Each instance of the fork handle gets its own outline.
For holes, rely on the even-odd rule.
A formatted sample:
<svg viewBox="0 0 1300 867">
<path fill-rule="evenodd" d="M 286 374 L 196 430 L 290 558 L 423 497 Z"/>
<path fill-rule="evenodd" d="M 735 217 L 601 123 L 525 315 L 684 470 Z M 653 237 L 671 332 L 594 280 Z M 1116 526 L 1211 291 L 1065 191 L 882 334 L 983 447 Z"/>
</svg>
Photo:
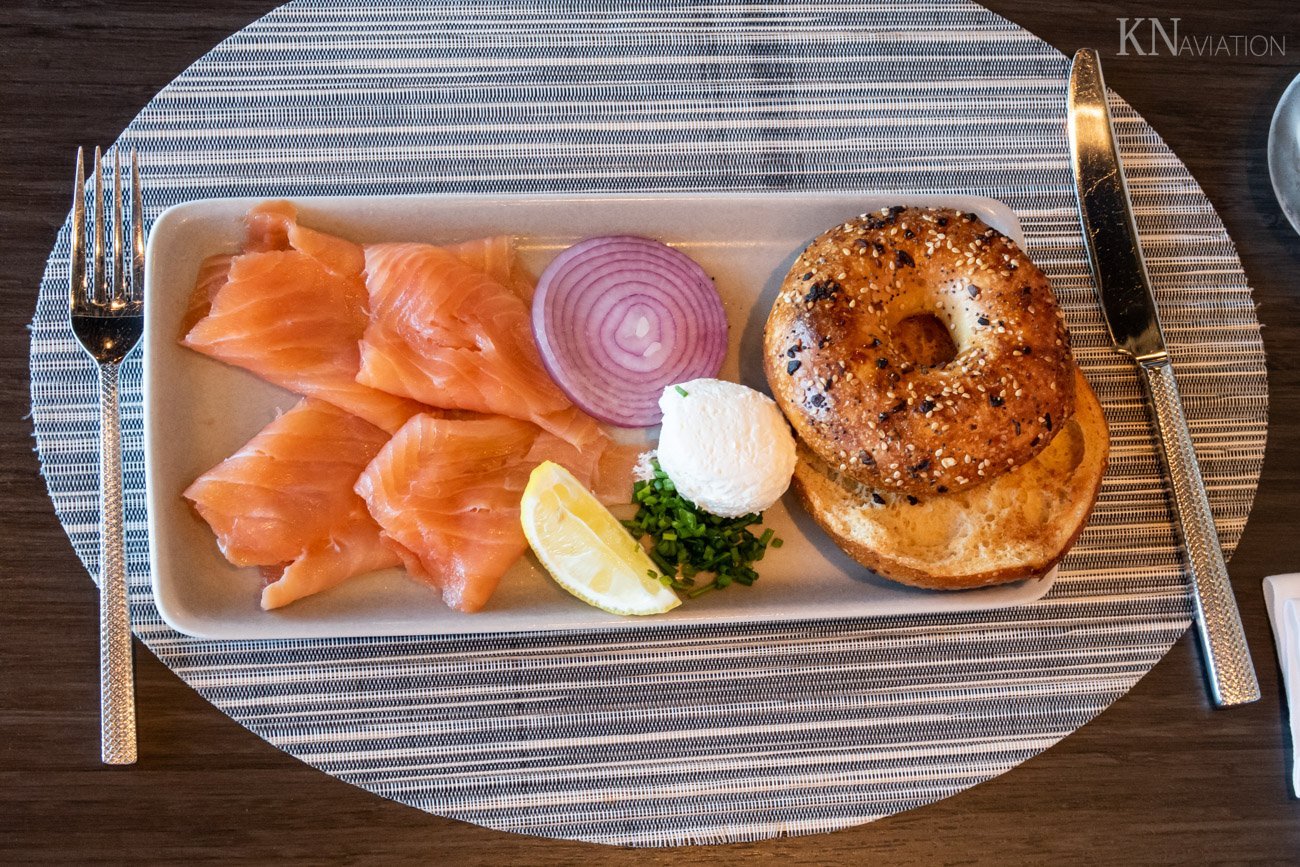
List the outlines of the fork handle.
<svg viewBox="0 0 1300 867">
<path fill-rule="evenodd" d="M 127 594 L 119 405 L 119 365 L 114 363 L 99 364 L 101 422 L 100 427 L 101 481 L 100 636 L 101 751 L 102 763 L 117 765 L 134 764 L 137 758 L 136 722 L 131 632 Z"/>
</svg>

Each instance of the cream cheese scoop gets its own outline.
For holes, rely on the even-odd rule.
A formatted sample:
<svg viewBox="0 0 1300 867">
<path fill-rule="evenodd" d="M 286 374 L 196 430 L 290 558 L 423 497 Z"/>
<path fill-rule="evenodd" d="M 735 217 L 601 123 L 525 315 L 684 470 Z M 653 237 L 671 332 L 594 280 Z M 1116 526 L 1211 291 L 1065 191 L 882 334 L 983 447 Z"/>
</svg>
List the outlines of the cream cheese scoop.
<svg viewBox="0 0 1300 867">
<path fill-rule="evenodd" d="M 730 518 L 765 511 L 788 490 L 796 462 L 795 440 L 783 415 L 772 399 L 741 384 L 713 379 L 697 379 L 666 387 L 658 401 L 664 417 L 657 451 L 659 463 L 683 497 L 709 513 Z"/>
</svg>

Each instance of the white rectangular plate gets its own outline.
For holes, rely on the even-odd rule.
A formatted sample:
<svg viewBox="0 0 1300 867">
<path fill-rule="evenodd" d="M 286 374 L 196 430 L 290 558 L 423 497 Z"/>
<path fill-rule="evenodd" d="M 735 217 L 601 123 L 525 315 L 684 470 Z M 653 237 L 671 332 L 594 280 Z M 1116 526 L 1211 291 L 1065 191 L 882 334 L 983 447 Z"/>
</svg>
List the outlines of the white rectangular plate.
<svg viewBox="0 0 1300 867">
<path fill-rule="evenodd" d="M 157 605 L 168 625 L 198 637 L 242 639 L 504 632 L 958 612 L 1025 604 L 1043 596 L 1054 578 L 957 593 L 921 591 L 884 581 L 856 564 L 828 540 L 790 496 L 767 513 L 765 522 L 786 542 L 760 563 L 761 580 L 749 588 L 738 586 L 688 601 L 670 614 L 649 618 L 620 618 L 586 606 L 557 587 L 528 555 L 507 574 L 485 610 L 471 615 L 447 609 L 436 592 L 395 570 L 355 578 L 335 589 L 273 612 L 260 611 L 258 570 L 234 568 L 220 556 L 210 529 L 192 512 L 180 494 L 195 478 L 234 452 L 297 398 L 246 373 L 185 349 L 176 340 L 200 262 L 210 254 L 239 250 L 243 216 L 256 199 L 196 201 L 171 208 L 158 219 L 150 236 L 147 264 L 148 319 L 145 336 L 146 463 L 152 579 Z M 976 213 L 991 225 L 1022 242 L 1018 220 L 1007 206 L 989 199 L 856 193 L 778 194 L 695 194 L 567 196 L 334 197 L 297 199 L 303 224 L 363 242 L 406 240 L 441 243 L 507 232 L 517 237 L 526 262 L 537 275 L 557 252 L 586 236 L 626 233 L 655 237 L 692 255 L 714 279 L 728 313 L 732 342 L 721 376 L 767 392 L 760 361 L 761 332 L 774 295 L 797 254 L 822 230 L 857 214 L 894 204 L 943 206 Z"/>
</svg>

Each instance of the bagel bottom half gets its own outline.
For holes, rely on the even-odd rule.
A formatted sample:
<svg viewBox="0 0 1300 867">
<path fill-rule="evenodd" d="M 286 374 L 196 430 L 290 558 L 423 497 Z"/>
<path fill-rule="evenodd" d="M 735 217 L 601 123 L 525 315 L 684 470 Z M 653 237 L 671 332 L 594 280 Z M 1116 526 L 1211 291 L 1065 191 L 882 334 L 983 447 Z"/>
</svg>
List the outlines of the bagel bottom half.
<svg viewBox="0 0 1300 867">
<path fill-rule="evenodd" d="M 973 489 L 911 502 L 903 495 L 865 491 L 853 481 L 839 479 L 801 442 L 793 486 L 808 511 L 840 548 L 869 569 L 896 582 L 927 588 L 954 590 L 987 586 L 1043 576 L 1064 556 L 1086 525 L 1098 495 L 1109 452 L 1109 433 L 1101 406 L 1081 373 L 1076 370 L 1076 410 L 1045 449 L 1024 465 Z"/>
</svg>

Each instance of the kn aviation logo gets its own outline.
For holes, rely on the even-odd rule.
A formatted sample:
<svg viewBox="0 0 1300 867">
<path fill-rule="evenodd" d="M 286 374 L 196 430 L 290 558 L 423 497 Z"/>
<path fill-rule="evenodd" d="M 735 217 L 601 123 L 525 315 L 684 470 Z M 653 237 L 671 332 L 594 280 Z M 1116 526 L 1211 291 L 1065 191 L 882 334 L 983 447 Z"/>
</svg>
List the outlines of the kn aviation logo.
<svg viewBox="0 0 1300 867">
<path fill-rule="evenodd" d="M 1287 41 L 1286 35 L 1193 33 L 1181 28 L 1182 18 L 1139 18 L 1118 18 L 1120 42 L 1119 56 L 1187 56 L 1210 57 L 1224 56 L 1247 57 L 1286 56 Z"/>
</svg>

